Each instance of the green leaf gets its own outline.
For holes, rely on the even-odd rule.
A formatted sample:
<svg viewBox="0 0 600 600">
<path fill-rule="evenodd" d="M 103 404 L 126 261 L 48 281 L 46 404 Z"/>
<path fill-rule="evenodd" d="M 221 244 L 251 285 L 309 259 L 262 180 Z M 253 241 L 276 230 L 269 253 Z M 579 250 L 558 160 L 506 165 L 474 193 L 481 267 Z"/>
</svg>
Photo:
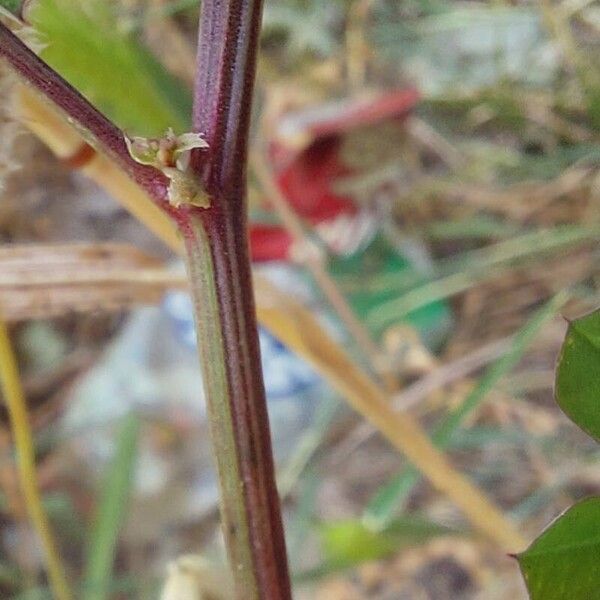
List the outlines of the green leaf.
<svg viewBox="0 0 600 600">
<path fill-rule="evenodd" d="M 560 517 L 539 537 L 531 545 L 528 549 L 517 557 L 532 600 L 590 600 L 598 597 L 600 589 L 600 498 L 591 498 L 582 501 L 572 507 Z"/>
<path fill-rule="evenodd" d="M 570 322 L 558 363 L 556 381 L 556 401 L 565 413 L 582 429 L 596 439 L 600 441 L 600 310 Z"/>
<path fill-rule="evenodd" d="M 369 529 L 360 521 L 351 519 L 332 522 L 324 524 L 320 527 L 320 536 L 326 564 L 331 568 L 347 568 L 368 561 L 379 559 L 392 554 L 406 547 L 424 542 L 433 537 L 456 532 L 451 529 L 419 517 L 409 515 L 394 520 L 383 530 L 376 532 Z"/>
<path fill-rule="evenodd" d="M 140 427 L 140 418 L 132 413 L 126 417 L 121 428 L 113 461 L 108 471 L 103 485 L 91 534 L 84 582 L 83 600 L 106 600 L 111 596 L 112 582 L 111 577 L 119 533 L 126 514 L 130 493 L 133 482 L 133 473 L 137 452 L 137 444 Z"/>
<path fill-rule="evenodd" d="M 140 42 L 118 13 L 116 3 L 99 0 L 36 0 L 30 16 L 33 24 L 46 45 L 41 56 L 66 79 L 130 135 L 161 136 L 171 126 L 178 134 L 190 128 L 191 94 L 185 86 L 169 74 Z"/>
</svg>

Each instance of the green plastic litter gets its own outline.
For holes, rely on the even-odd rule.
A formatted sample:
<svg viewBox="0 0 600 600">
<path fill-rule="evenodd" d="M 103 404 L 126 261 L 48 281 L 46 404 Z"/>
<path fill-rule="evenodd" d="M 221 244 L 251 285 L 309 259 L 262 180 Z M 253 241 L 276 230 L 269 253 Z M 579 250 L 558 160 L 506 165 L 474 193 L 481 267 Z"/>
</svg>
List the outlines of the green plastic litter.
<svg viewBox="0 0 600 600">
<path fill-rule="evenodd" d="M 351 277 L 365 282 L 364 288 L 354 292 L 347 293 L 346 296 L 357 317 L 363 322 L 367 322 L 366 315 L 376 313 L 377 307 L 400 295 L 398 288 L 386 290 L 368 290 L 368 283 L 373 274 L 385 274 L 403 276 L 410 272 L 419 274 L 419 270 L 410 260 L 403 256 L 391 245 L 383 234 L 378 234 L 364 251 L 356 253 L 348 257 L 332 257 L 328 264 L 328 269 L 334 279 Z M 451 312 L 447 303 L 443 301 L 435 301 L 410 313 L 403 319 L 388 318 L 381 326 L 370 327 L 370 334 L 378 340 L 386 330 L 395 325 L 403 323 L 413 326 L 420 334 L 425 344 L 432 348 L 438 347 L 445 339 L 452 323 Z"/>
</svg>

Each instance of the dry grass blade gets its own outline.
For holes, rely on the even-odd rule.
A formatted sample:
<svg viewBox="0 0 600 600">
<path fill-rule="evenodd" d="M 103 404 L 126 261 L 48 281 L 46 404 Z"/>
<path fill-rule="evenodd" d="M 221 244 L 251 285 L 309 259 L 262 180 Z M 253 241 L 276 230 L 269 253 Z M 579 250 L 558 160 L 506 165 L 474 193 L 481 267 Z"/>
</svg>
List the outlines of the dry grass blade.
<svg viewBox="0 0 600 600">
<path fill-rule="evenodd" d="M 11 424 L 22 493 L 29 516 L 39 538 L 42 551 L 44 555 L 50 585 L 56 600 L 71 600 L 72 596 L 64 566 L 61 560 L 56 541 L 42 503 L 36 470 L 34 444 L 16 358 L 13 350 L 8 331 L 4 321 L 0 316 L 0 382 Z"/>
<path fill-rule="evenodd" d="M 164 269 L 162 262 L 126 245 L 104 244 L 35 245 L 0 247 L 0 310 L 6 320 L 11 321 L 59 316 L 73 311 L 82 312 L 99 309 L 104 310 L 120 310 L 139 304 L 156 304 L 167 289 L 186 286 L 184 276 Z"/>
<path fill-rule="evenodd" d="M 263 281 L 255 281 L 258 311 L 262 324 L 291 349 L 312 364 L 349 403 L 353 408 L 369 421 L 427 477 L 434 486 L 445 494 L 458 506 L 477 529 L 506 550 L 524 547 L 525 543 L 521 535 L 494 504 L 483 493 L 452 467 L 446 457 L 436 449 L 418 423 L 409 415 L 396 412 L 390 404 L 386 393 L 358 368 L 341 348 L 319 325 L 310 312 Z"/>
</svg>

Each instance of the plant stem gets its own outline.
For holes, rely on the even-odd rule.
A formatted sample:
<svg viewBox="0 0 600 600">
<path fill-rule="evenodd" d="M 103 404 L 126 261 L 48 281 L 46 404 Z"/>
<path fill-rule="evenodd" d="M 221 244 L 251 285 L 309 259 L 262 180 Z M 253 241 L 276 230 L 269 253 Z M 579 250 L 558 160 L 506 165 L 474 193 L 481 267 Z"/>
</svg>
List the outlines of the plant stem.
<svg viewBox="0 0 600 600">
<path fill-rule="evenodd" d="M 225 244 L 216 243 L 199 220 L 192 220 L 190 230 L 185 235 L 187 262 L 195 308 L 199 345 L 213 446 L 221 488 L 221 508 L 224 534 L 239 598 L 263 598 L 276 599 L 289 597 L 284 543 L 276 489 L 268 423 L 255 331 L 250 331 L 254 320 L 254 305 L 248 301 L 247 290 L 233 274 L 238 268 L 235 257 L 239 241 L 236 236 L 228 235 Z"/>
<path fill-rule="evenodd" d="M 209 149 L 193 153 L 192 166 L 210 199 L 209 209 L 182 209 L 179 224 L 185 241 L 188 269 L 195 306 L 198 337 L 211 430 L 220 482 L 223 526 L 238 597 L 245 599 L 285 600 L 291 598 L 284 535 L 276 486 L 266 403 L 261 367 L 247 237 L 246 174 L 248 132 L 262 4 L 256 0 L 203 0 L 200 16 L 200 31 L 194 104 L 194 130 L 203 134 Z"/>
<path fill-rule="evenodd" d="M 204 222 L 196 218 L 191 219 L 189 232 L 184 231 L 188 267 L 195 307 L 199 341 L 213 444 L 221 486 L 221 505 L 224 531 L 239 598 L 285 599 L 290 597 L 285 545 L 275 480 L 265 395 L 262 378 L 246 236 L 240 222 L 221 216 Z"/>
</svg>

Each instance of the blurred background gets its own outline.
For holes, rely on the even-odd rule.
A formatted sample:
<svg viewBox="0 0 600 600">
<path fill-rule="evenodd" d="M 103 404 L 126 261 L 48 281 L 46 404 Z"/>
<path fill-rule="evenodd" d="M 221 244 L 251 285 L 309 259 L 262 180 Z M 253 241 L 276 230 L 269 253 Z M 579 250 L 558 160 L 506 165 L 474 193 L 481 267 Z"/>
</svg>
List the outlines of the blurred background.
<svg viewBox="0 0 600 600">
<path fill-rule="evenodd" d="M 266 0 L 249 166 L 250 249 L 255 271 L 287 295 L 277 300 L 284 315 L 289 296 L 309 310 L 314 324 L 376 382 L 397 409 L 413 415 L 445 450 L 453 465 L 481 489 L 529 541 L 574 501 L 600 491 L 598 446 L 565 417 L 553 400 L 554 367 L 568 319 L 597 307 L 600 218 L 600 3 L 591 0 L 463 2 L 439 0 Z M 109 165 L 59 123 L 5 70 L 0 70 L 0 309 L 9 326 L 35 439 L 37 477 L 62 560 L 75 586 L 105 568 L 103 596 L 81 591 L 75 597 L 181 600 L 228 598 L 228 580 L 218 522 L 218 492 L 212 467 L 190 305 L 182 265 L 151 220 L 132 216 L 126 193 Z M 330 600 L 510 599 L 527 597 L 516 562 L 492 541 L 484 539 L 448 498 L 437 491 L 349 405 L 321 358 L 302 355 L 261 326 L 261 347 L 295 597 Z M 14 27 L 49 63 L 130 135 L 155 136 L 189 130 L 198 9 L 195 0 L 32 0 Z M 44 558 L 29 520 L 16 469 L 9 414 L 0 406 L 0 597 L 25 600 L 52 598 L 44 577 Z"/>
</svg>

